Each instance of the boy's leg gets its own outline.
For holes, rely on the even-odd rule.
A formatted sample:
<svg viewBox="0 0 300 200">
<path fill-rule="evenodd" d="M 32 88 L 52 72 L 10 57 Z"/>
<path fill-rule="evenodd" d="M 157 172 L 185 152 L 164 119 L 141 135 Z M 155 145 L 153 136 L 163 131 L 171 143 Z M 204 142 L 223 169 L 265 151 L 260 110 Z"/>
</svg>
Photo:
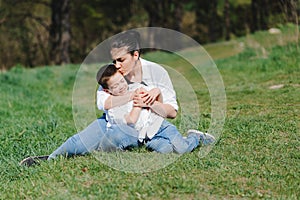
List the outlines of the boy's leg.
<svg viewBox="0 0 300 200">
<path fill-rule="evenodd" d="M 174 125 L 169 122 L 165 120 L 161 126 L 157 134 L 146 144 L 147 148 L 149 148 L 155 151 L 162 153 L 166 153 L 175 152 L 180 154 L 188 152 L 190 152 L 194 149 L 199 145 L 199 139 L 194 135 L 189 135 L 186 139 L 182 137 L 182 136 Z"/>
</svg>

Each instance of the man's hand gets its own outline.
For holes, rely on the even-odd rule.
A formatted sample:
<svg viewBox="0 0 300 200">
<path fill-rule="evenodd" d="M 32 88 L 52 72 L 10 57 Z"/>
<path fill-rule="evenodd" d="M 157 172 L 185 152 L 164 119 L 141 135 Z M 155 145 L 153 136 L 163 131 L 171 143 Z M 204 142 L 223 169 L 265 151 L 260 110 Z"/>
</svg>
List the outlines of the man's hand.
<svg viewBox="0 0 300 200">
<path fill-rule="evenodd" d="M 143 97 L 146 92 L 147 94 L 147 92 L 148 91 L 143 88 L 139 88 L 135 90 L 133 98 L 133 106 L 136 107 L 150 107 L 144 102 Z"/>
<path fill-rule="evenodd" d="M 154 88 L 149 91 L 148 91 L 143 88 L 140 88 L 135 91 L 134 100 L 134 104 L 135 106 L 146 107 L 150 107 L 156 100 L 157 102 L 159 95 L 160 97 L 161 92 L 159 88 Z"/>
<path fill-rule="evenodd" d="M 159 89 L 155 88 L 147 92 L 144 88 L 140 88 L 135 91 L 135 93 L 133 99 L 133 104 L 135 107 L 148 108 L 152 110 L 155 113 L 165 118 L 175 118 L 177 114 L 177 112 L 172 106 L 168 104 L 164 104 L 162 101 L 162 96 Z"/>
</svg>

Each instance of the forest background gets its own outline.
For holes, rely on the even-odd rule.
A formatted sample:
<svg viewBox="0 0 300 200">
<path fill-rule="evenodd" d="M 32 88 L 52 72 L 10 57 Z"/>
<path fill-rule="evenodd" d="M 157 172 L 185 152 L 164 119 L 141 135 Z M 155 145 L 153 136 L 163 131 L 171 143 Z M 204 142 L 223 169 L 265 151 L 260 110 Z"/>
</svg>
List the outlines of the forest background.
<svg viewBox="0 0 300 200">
<path fill-rule="evenodd" d="M 163 27 L 179 31 L 191 37 L 201 44 L 211 43 L 233 39 L 256 31 L 279 27 L 287 23 L 298 24 L 300 10 L 299 0 L 200 0 L 150 0 L 77 0 L 0 0 L 0 70 L 7 70 L 15 66 L 34 67 L 48 65 L 62 65 L 68 63 L 81 63 L 88 53 L 100 43 L 111 36 L 124 30 L 140 27 Z"/>
</svg>

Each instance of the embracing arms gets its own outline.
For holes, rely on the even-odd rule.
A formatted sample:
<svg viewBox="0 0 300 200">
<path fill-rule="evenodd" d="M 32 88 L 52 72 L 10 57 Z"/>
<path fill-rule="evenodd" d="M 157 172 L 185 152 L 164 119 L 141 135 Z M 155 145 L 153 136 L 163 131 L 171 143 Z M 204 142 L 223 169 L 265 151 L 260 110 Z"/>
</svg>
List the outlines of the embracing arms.
<svg viewBox="0 0 300 200">
<path fill-rule="evenodd" d="M 107 110 L 108 110 L 114 107 L 123 105 L 127 103 L 132 100 L 133 100 L 134 92 L 132 91 L 133 92 L 128 92 L 124 95 L 120 96 L 116 96 L 110 95 L 106 100 L 104 103 L 104 109 Z"/>
<path fill-rule="evenodd" d="M 177 114 L 177 112 L 174 108 L 174 107 L 169 104 L 167 104 L 163 103 L 162 95 L 160 89 L 158 88 L 154 88 L 148 91 L 144 90 L 143 90 L 136 94 L 135 94 L 133 99 L 134 101 L 134 106 L 140 107 L 149 108 L 154 112 L 159 115 L 165 118 L 175 118 Z"/>
<path fill-rule="evenodd" d="M 136 107 L 134 106 L 129 114 L 125 115 L 125 119 L 127 124 L 135 124 L 137 122 L 141 112 L 142 108 L 140 107 Z"/>
<path fill-rule="evenodd" d="M 161 89 L 157 88 L 154 88 L 148 91 L 144 89 L 145 90 L 140 90 L 139 94 L 134 91 L 128 92 L 128 93 L 122 96 L 114 96 L 107 93 L 102 90 L 98 90 L 97 93 L 97 106 L 99 110 L 108 110 L 117 106 L 120 106 L 125 104 L 132 100 L 134 100 L 134 107 L 147 108 L 151 109 L 152 111 L 165 118 L 175 118 L 177 114 L 177 111 L 173 104 L 163 103 L 162 95 L 161 93 Z M 134 112 L 138 113 L 139 108 L 134 108 L 133 114 Z M 134 119 L 139 117 L 135 117 L 133 118 L 131 117 L 132 120 L 128 120 L 131 121 L 137 121 Z"/>
</svg>

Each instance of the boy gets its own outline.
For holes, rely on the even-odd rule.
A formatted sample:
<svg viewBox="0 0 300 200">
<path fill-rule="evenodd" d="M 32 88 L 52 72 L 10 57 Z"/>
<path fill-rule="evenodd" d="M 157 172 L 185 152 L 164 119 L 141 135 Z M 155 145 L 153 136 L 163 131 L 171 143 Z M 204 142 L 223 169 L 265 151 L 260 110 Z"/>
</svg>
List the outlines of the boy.
<svg viewBox="0 0 300 200">
<path fill-rule="evenodd" d="M 108 122 L 106 126 L 110 128 L 111 124 L 126 124 L 134 128 L 140 133 L 138 138 L 141 143 L 146 139 L 152 138 L 158 130 L 161 124 L 164 119 L 160 116 L 154 113 L 149 109 L 142 109 L 141 107 L 135 106 L 134 101 L 130 101 L 123 105 L 112 108 L 108 110 L 104 110 Z M 103 67 L 98 71 L 97 75 L 97 79 L 98 83 L 102 86 L 103 90 L 108 93 L 115 96 L 119 96 L 124 95 L 131 91 L 136 91 L 131 94 L 137 98 L 138 98 L 139 94 L 143 94 L 147 89 L 148 91 L 150 87 L 144 85 L 139 83 L 133 83 L 128 85 L 125 79 L 115 66 L 116 65 L 110 64 Z M 151 88 L 152 91 L 158 101 L 162 102 L 162 96 L 158 88 Z"/>
</svg>

